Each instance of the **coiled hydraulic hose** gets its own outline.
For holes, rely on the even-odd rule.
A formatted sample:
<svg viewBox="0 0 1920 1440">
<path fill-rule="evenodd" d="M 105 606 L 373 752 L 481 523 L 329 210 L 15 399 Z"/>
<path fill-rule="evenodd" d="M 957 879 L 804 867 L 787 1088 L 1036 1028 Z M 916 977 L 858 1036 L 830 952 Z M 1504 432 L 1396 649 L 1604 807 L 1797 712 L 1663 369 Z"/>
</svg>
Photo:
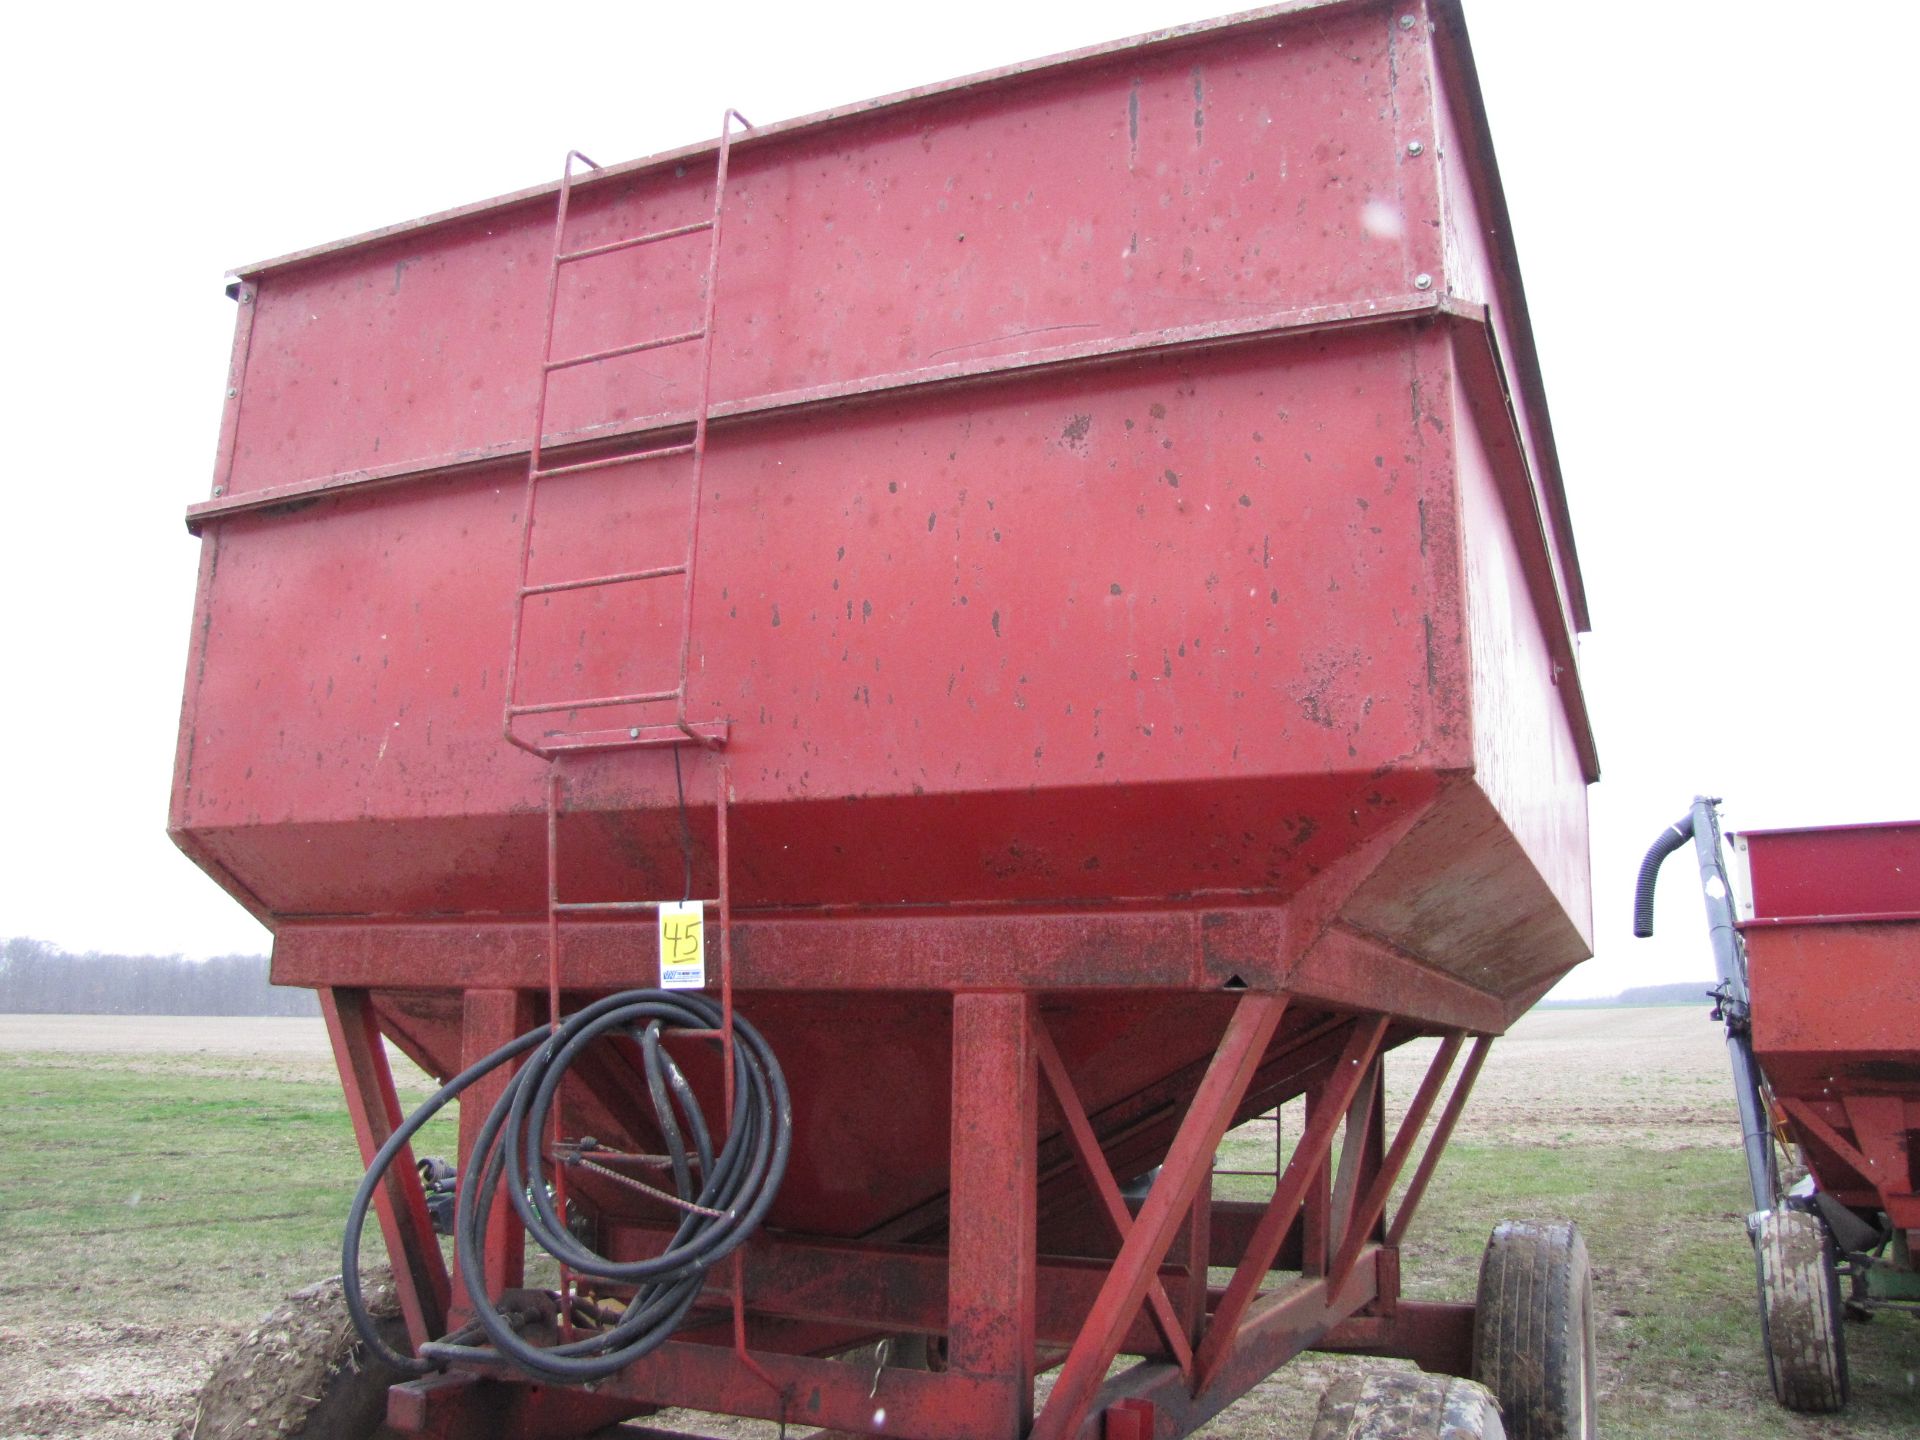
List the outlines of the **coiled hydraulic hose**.
<svg viewBox="0 0 1920 1440">
<path fill-rule="evenodd" d="M 791 1144 L 791 1098 L 780 1066 L 757 1029 L 734 1015 L 734 1106 L 726 1141 L 716 1156 L 708 1126 L 680 1069 L 660 1044 L 663 1028 L 717 1031 L 724 1020 L 718 1003 L 696 993 L 635 989 L 610 996 L 574 1014 L 557 1027 L 530 1030 L 459 1073 L 405 1120 L 375 1156 L 350 1207 L 342 1251 L 342 1285 L 355 1328 L 372 1353 L 403 1372 L 422 1375 L 456 1360 L 512 1365 L 542 1379 L 576 1383 L 604 1377 L 652 1351 L 673 1333 L 699 1296 L 707 1268 L 732 1253 L 759 1226 L 783 1179 Z M 381 1339 L 364 1303 L 359 1277 L 360 1236 L 369 1206 L 395 1156 L 433 1115 L 484 1075 L 527 1052 L 534 1052 L 508 1083 L 481 1128 L 462 1172 L 454 1221 L 458 1262 L 482 1332 L 491 1345 L 463 1343 L 466 1335 L 422 1346 L 418 1358 L 397 1353 Z M 573 1237 L 549 1194 L 542 1153 L 563 1077 L 582 1051 L 603 1036 L 622 1030 L 641 1045 L 648 1087 L 683 1215 L 665 1251 L 632 1263 L 608 1260 Z M 501 1181 L 534 1242 L 578 1274 L 638 1289 L 614 1325 L 565 1344 L 531 1345 L 486 1297 L 484 1237 Z"/>
<path fill-rule="evenodd" d="M 1694 834 L 1694 816 L 1690 813 L 1663 831 L 1646 853 L 1640 868 L 1635 891 L 1633 933 L 1636 938 L 1647 938 L 1653 935 L 1655 886 L 1661 866 L 1666 857 L 1689 842 Z"/>
</svg>

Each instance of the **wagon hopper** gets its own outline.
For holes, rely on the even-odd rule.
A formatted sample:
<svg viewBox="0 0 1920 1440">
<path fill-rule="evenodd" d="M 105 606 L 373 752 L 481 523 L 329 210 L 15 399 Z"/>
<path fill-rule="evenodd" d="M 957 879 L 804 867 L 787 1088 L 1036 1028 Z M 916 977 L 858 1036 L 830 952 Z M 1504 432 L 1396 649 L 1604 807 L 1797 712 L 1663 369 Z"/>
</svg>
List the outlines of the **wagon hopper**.
<svg viewBox="0 0 1920 1440">
<path fill-rule="evenodd" d="M 320 990 L 364 1151 L 372 1158 L 398 1123 L 381 1038 L 444 1079 L 542 1025 L 660 982 L 661 901 L 693 904 L 713 1015 L 614 1029 L 558 1081 L 551 1133 L 528 1131 L 559 1224 L 597 1254 L 640 1265 L 691 1212 L 607 1172 L 673 1148 L 647 1076 L 665 1052 L 724 1138 L 748 1022 L 791 1089 L 791 1141 L 753 1237 L 706 1272 L 673 1334 L 585 1390 L 457 1356 L 392 1395 L 401 1429 L 454 1434 L 489 1413 L 522 1435 L 562 1435 L 660 1404 L 913 1437 L 1185 1433 L 1309 1345 L 1413 1356 L 1435 1371 L 1498 1377 L 1497 1338 L 1475 1359 L 1476 1308 L 1399 1299 L 1399 1240 L 1489 1041 L 1590 950 L 1584 787 L 1597 773 L 1573 649 L 1585 605 L 1505 212 L 1458 8 L 1338 0 L 1187 27 L 759 129 L 730 114 L 717 141 L 622 166 L 571 157 L 563 182 L 238 270 L 238 330 L 213 494 L 188 512 L 204 551 L 171 820 L 178 843 L 275 931 L 274 978 Z M 475 1289 L 523 1294 L 521 1215 L 502 1200 L 448 1274 L 406 1156 L 372 1189 L 414 1351 L 472 1324 Z M 1269 1205 L 1211 1201 L 1209 1163 L 1224 1128 L 1304 1093 L 1310 1114 Z M 1380 1056 L 1427 1035 L 1445 1037 L 1408 1129 L 1386 1132 Z M 465 1093 L 456 1169 L 471 1195 L 475 1147 L 518 1054 Z M 612 1283 L 539 1322 L 592 1332 L 633 1297 Z M 1544 1247 L 1576 1299 L 1577 1242 L 1522 1227 L 1498 1251 Z M 1554 1383 L 1585 1384 L 1577 1334 Z M 888 1364 L 832 1358 L 886 1340 Z M 1034 1375 L 1061 1366 L 1036 1416 Z"/>
</svg>

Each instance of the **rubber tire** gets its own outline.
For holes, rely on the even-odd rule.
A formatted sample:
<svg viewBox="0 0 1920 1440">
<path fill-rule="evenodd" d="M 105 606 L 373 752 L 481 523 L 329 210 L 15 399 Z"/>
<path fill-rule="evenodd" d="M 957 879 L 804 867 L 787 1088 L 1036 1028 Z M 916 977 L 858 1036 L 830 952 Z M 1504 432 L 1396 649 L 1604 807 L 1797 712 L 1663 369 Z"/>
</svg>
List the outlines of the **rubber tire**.
<svg viewBox="0 0 1920 1440">
<path fill-rule="evenodd" d="M 1370 1369 L 1336 1380 L 1323 1394 L 1309 1440 L 1506 1440 L 1495 1396 L 1475 1381 L 1419 1372 Z"/>
<path fill-rule="evenodd" d="M 1596 1367 L 1590 1264 L 1585 1242 L 1572 1222 L 1513 1220 L 1496 1225 L 1484 1251 L 1480 1268 L 1472 1348 L 1472 1377 L 1490 1388 L 1500 1403 L 1507 1434 L 1515 1440 L 1594 1440 Z"/>
<path fill-rule="evenodd" d="M 400 1440 L 385 1424 L 387 1390 L 405 1376 L 369 1356 L 351 1325 L 338 1276 L 290 1295 L 216 1365 L 197 1398 L 195 1410 L 178 1433 L 177 1440 L 242 1435 L 259 1440 L 289 1435 L 309 1440 Z M 390 1277 L 383 1271 L 368 1274 L 364 1283 L 370 1309 L 384 1339 L 403 1353 L 409 1344 Z"/>
<path fill-rule="evenodd" d="M 1842 1308 L 1832 1245 L 1824 1226 L 1811 1213 L 1778 1208 L 1763 1214 L 1754 1236 L 1757 1287 L 1759 1292 L 1762 1345 L 1775 1398 L 1787 1409 L 1804 1413 L 1832 1413 L 1846 1406 L 1849 1390 Z"/>
</svg>

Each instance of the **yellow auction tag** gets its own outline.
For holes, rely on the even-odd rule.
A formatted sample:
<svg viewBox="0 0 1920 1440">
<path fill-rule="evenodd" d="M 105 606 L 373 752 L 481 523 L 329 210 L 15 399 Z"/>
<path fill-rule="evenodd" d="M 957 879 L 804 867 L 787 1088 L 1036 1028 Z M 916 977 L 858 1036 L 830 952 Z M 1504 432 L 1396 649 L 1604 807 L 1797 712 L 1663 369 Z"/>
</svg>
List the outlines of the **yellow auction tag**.
<svg viewBox="0 0 1920 1440">
<path fill-rule="evenodd" d="M 664 902 L 659 905 L 659 928 L 660 986 L 667 989 L 699 989 L 705 986 L 703 907 L 701 901 Z"/>
</svg>

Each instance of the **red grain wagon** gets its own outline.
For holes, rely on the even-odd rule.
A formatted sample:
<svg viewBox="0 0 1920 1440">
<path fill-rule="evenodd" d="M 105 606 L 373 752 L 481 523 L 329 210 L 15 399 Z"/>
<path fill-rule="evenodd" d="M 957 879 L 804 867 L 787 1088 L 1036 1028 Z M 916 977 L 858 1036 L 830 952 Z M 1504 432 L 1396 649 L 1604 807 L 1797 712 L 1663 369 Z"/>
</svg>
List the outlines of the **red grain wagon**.
<svg viewBox="0 0 1920 1440">
<path fill-rule="evenodd" d="M 1491 1039 L 1590 951 L 1585 788 L 1597 770 L 1573 652 L 1585 605 L 1506 215 L 1458 7 L 1343 0 L 1283 7 L 1095 48 L 759 130 L 729 119 L 718 141 L 528 191 L 237 271 L 238 332 L 213 496 L 188 512 L 204 554 L 172 812 L 178 843 L 275 931 L 274 978 L 320 990 L 362 1147 L 389 1253 L 416 1377 L 393 1388 L 388 1414 L 402 1431 L 562 1436 L 664 1405 L 928 1440 L 1185 1434 L 1307 1347 L 1403 1356 L 1499 1390 L 1514 1434 L 1591 1433 L 1585 1252 L 1570 1227 L 1504 1226 L 1490 1248 L 1479 1307 L 1402 1299 L 1399 1244 Z M 381 1039 L 443 1079 L 527 1036 L 460 1109 L 459 1268 L 449 1275 L 405 1143 Z M 1226 1128 L 1302 1094 L 1308 1110 L 1269 1202 L 1213 1200 L 1209 1167 Z M 703 925 L 707 1010 L 656 990 L 665 925 Z M 1388 1133 L 1381 1056 L 1422 1035 L 1443 1040 L 1404 1124 Z M 540 1098 L 547 1025 L 619 996 L 609 1027 Z M 1411 1400 L 1494 1434 L 1477 1390 L 1399 1382 Z M 525 1221 L 567 1260 L 556 1302 L 523 1286 Z M 1545 1288 L 1516 1300 L 1504 1279 L 1536 1264 Z M 503 1310 L 541 1343 L 516 1352 Z M 1036 1416 L 1035 1375 L 1061 1366 Z"/>
<path fill-rule="evenodd" d="M 1699 798 L 1686 818 L 1663 833 L 1642 864 L 1634 933 L 1651 935 L 1653 887 L 1663 858 L 1692 839 L 1698 859 L 1719 976 L 1714 1017 L 1726 1024 L 1753 1199 L 1747 1227 L 1755 1245 L 1763 1344 L 1775 1395 L 1789 1409 L 1818 1412 L 1839 1410 L 1849 1398 L 1843 1318 L 1867 1318 L 1878 1308 L 1920 1309 L 1920 822 L 1744 832 L 1731 836 L 1746 873 L 1744 904 L 1723 852 L 1715 799 Z M 1803 1178 L 1790 1183 L 1781 1150 L 1799 1162 Z M 1850 1289 L 1843 1303 L 1838 1282 L 1844 1272 Z"/>
</svg>

